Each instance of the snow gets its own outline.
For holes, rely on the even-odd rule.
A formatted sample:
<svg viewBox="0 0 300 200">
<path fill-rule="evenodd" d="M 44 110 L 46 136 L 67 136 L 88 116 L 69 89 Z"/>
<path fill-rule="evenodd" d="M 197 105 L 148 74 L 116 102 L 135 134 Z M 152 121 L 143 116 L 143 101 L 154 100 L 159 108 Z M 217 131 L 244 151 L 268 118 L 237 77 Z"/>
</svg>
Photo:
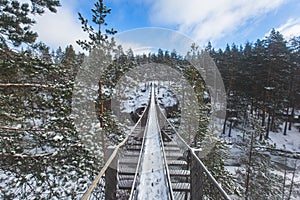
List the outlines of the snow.
<svg viewBox="0 0 300 200">
<path fill-rule="evenodd" d="M 165 107 L 170 107 L 177 104 L 178 103 L 175 94 L 172 93 L 167 87 L 159 86 L 157 90 L 157 98 L 160 104 L 161 104 Z"/>
<path fill-rule="evenodd" d="M 55 141 L 59 141 L 63 139 L 63 136 L 55 135 L 57 136 L 53 137 L 54 142 Z"/>
<path fill-rule="evenodd" d="M 137 109 L 143 106 L 148 104 L 149 96 L 149 83 L 140 83 L 137 89 L 135 90 L 134 90 L 131 88 L 126 88 L 120 103 L 121 104 L 120 106 L 121 112 L 125 113 L 129 113 L 133 112 Z"/>
<path fill-rule="evenodd" d="M 283 135 L 283 133 L 281 132 L 275 133 L 277 132 L 270 132 L 270 137 L 269 142 L 273 144 L 274 147 L 275 145 L 277 150 L 278 149 L 285 150 L 293 152 L 299 152 L 300 154 L 300 132 L 293 126 L 291 131 L 287 132 L 287 135 Z"/>
<path fill-rule="evenodd" d="M 128 87 L 125 91 L 124 95 L 120 103 L 121 105 L 121 111 L 125 113 L 130 113 L 135 111 L 135 110 L 148 104 L 149 96 L 150 92 L 150 82 L 146 82 L 148 83 L 140 83 L 139 82 L 138 87 L 136 90 L 132 90 L 134 89 Z M 178 103 L 177 100 L 176 96 L 172 93 L 168 87 L 164 86 L 164 82 L 160 82 L 160 85 L 157 86 L 157 98 L 159 103 L 166 107 L 172 106 Z"/>
<path fill-rule="evenodd" d="M 269 146 L 275 147 L 275 149 L 280 150 L 284 150 L 296 153 L 300 153 L 300 133 L 298 129 L 294 126 L 293 125 L 291 130 L 287 132 L 287 135 L 283 135 L 283 131 L 275 132 L 270 131 L 269 135 L 269 139 L 265 142 L 267 142 Z M 243 137 L 243 134 L 241 130 L 234 128 L 233 128 L 231 133 L 232 137 L 227 137 L 227 135 L 222 135 L 221 138 L 222 140 L 226 141 L 227 144 L 235 143 L 236 142 Z M 226 134 L 228 134 L 228 130 L 226 130 Z M 283 126 L 282 124 L 281 128 L 281 130 Z"/>
<path fill-rule="evenodd" d="M 277 175 L 283 179 L 284 175 L 284 170 L 286 170 L 285 196 L 286 194 L 287 196 L 291 183 L 296 160 L 297 161 L 296 157 L 300 155 L 300 133 L 296 126 L 292 126 L 291 130 L 287 132 L 287 135 L 283 135 L 283 131 L 275 132 L 270 132 L 269 139 L 265 141 L 265 144 L 258 144 L 257 149 L 263 154 L 270 155 L 270 160 L 275 167 L 270 168 L 271 172 Z M 241 156 L 245 154 L 245 149 L 241 148 L 240 143 L 243 137 L 243 132 L 237 128 L 233 128 L 231 133 L 232 137 L 227 137 L 228 131 L 226 129 L 226 135 L 221 135 L 221 140 L 225 142 L 229 148 L 229 158 L 225 162 L 225 166 L 228 171 L 234 176 L 236 176 L 238 170 L 245 174 L 245 166 L 240 163 Z M 299 161 L 296 166 L 296 170 L 294 179 L 293 192 L 291 198 L 295 200 L 299 198 L 300 170 L 300 166 Z M 287 158 L 283 154 L 285 153 L 278 154 L 274 154 L 270 152 L 265 149 L 266 147 L 270 147 L 276 151 L 282 151 L 289 152 Z M 231 199 L 241 199 L 243 198 L 235 196 Z M 284 159 L 286 159 L 286 164 L 284 164 Z M 284 127 L 282 123 L 281 128 Z"/>
<path fill-rule="evenodd" d="M 267 90 L 271 90 L 275 89 L 275 87 L 263 87 Z"/>
</svg>

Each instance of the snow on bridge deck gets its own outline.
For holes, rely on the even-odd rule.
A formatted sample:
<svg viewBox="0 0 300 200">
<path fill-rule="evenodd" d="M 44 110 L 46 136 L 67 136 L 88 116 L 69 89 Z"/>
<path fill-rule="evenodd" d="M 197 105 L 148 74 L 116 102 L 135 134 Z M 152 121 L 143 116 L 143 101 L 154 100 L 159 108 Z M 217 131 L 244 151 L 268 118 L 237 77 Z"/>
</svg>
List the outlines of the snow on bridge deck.
<svg viewBox="0 0 300 200">
<path fill-rule="evenodd" d="M 152 87 L 151 96 L 151 100 L 149 112 L 148 124 L 146 128 L 143 154 L 141 162 L 140 175 L 137 188 L 136 199 L 170 199 L 171 195 L 166 172 L 166 166 L 167 166 L 164 162 L 164 157 L 162 149 L 160 128 L 158 123 L 157 114 L 154 95 L 154 87 Z"/>
</svg>

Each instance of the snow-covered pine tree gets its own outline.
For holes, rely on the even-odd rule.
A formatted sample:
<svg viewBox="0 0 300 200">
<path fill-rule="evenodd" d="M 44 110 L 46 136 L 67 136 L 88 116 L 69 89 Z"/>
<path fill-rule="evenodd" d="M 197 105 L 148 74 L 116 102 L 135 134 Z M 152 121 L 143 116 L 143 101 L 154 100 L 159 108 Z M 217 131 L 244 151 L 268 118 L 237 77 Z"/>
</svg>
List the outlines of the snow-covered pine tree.
<svg viewBox="0 0 300 200">
<path fill-rule="evenodd" d="M 239 143 L 239 148 L 241 149 L 240 162 L 242 169 L 236 171 L 237 175 L 238 173 L 237 180 L 240 186 L 244 192 L 243 192 L 242 196 L 248 200 L 253 199 L 261 199 L 280 198 L 281 193 L 280 189 L 281 187 L 279 183 L 280 177 L 272 172 L 273 167 L 271 160 L 270 155 L 262 150 L 262 143 L 259 138 L 262 133 L 264 132 L 264 128 L 260 125 L 259 121 L 251 116 L 249 116 L 249 126 L 245 127 L 245 133 L 243 142 Z"/>
</svg>

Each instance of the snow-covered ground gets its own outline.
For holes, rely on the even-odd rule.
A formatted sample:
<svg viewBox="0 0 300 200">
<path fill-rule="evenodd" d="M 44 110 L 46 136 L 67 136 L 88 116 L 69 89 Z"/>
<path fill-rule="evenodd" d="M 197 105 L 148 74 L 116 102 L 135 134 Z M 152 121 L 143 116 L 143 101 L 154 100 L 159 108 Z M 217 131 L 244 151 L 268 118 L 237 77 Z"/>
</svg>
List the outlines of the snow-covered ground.
<svg viewBox="0 0 300 200">
<path fill-rule="evenodd" d="M 287 197 L 291 184 L 293 179 L 293 190 L 291 198 L 295 200 L 300 198 L 300 191 L 299 187 L 300 183 L 300 164 L 299 160 L 300 156 L 300 133 L 298 129 L 294 126 L 292 126 L 292 130 L 288 131 L 287 135 L 283 135 L 283 131 L 275 132 L 270 132 L 269 139 L 261 144 L 256 144 L 255 147 L 259 152 L 269 157 L 273 167 L 270 167 L 270 172 L 280 177 L 279 179 L 283 182 L 284 176 L 286 176 L 285 187 L 285 196 Z M 246 154 L 245 150 L 249 152 L 249 148 L 243 148 L 241 144 L 243 136 L 243 132 L 238 129 L 232 129 L 231 137 L 226 136 L 222 135 L 221 138 L 226 143 L 229 148 L 229 157 L 226 161 L 226 169 L 235 177 L 237 176 L 237 172 L 246 173 L 246 169 L 244 164 L 240 163 L 241 157 Z M 242 198 L 237 196 L 232 199 L 240 199 Z M 293 172 L 295 169 L 295 174 L 293 178 L 293 173 Z M 284 183 L 278 183 L 279 185 Z"/>
<path fill-rule="evenodd" d="M 124 95 L 120 101 L 120 108 L 121 112 L 126 113 L 130 113 L 135 111 L 135 110 L 148 104 L 149 98 L 149 87 L 150 89 L 149 83 L 141 83 L 143 84 L 139 84 L 137 88 L 134 89 L 129 87 L 126 89 Z"/>
<path fill-rule="evenodd" d="M 274 132 L 270 132 L 270 138 L 268 142 L 271 144 L 273 144 L 276 149 L 280 149 L 289 151 L 294 152 L 296 153 L 297 151 L 300 155 L 300 134 L 299 130 L 296 129 L 296 127 L 292 126 L 292 130 L 290 131 L 288 131 L 287 135 L 283 135 L 283 133 L 281 132 L 276 133 Z"/>
<path fill-rule="evenodd" d="M 135 110 L 148 104 L 150 91 L 150 83 L 148 82 L 146 83 L 142 83 L 137 86 L 139 87 L 135 89 L 129 88 L 128 88 L 124 94 L 124 96 L 121 100 L 120 104 L 121 108 L 120 107 L 121 112 L 126 113 L 130 113 L 135 111 Z M 157 89 L 157 96 L 158 102 L 166 107 L 176 105 L 174 104 L 178 103 L 175 95 L 165 86 L 163 82 L 161 82 Z"/>
<path fill-rule="evenodd" d="M 287 132 L 287 135 L 283 135 L 282 131 L 276 132 L 274 132 L 270 131 L 269 135 L 269 139 L 265 141 L 267 146 L 271 147 L 278 150 L 283 150 L 292 152 L 296 154 L 298 153 L 300 157 L 300 133 L 298 129 L 294 126 L 293 125 L 291 130 Z M 243 133 L 241 130 L 232 128 L 231 137 L 228 137 L 226 134 L 221 136 L 221 139 L 227 141 L 225 142 L 229 144 L 237 142 L 243 138 Z"/>
</svg>

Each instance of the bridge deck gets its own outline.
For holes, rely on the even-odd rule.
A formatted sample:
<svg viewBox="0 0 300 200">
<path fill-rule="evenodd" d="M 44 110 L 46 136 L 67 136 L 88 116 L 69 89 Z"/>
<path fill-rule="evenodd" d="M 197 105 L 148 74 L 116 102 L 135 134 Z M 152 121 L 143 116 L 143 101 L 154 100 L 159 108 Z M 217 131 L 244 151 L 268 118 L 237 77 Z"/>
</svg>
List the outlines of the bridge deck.
<svg viewBox="0 0 300 200">
<path fill-rule="evenodd" d="M 172 190 L 170 190 L 168 182 L 169 182 L 166 167 L 164 154 L 162 149 L 164 148 L 162 143 L 160 129 L 158 122 L 155 100 L 154 95 L 154 87 L 152 87 L 150 106 L 147 125 L 145 130 L 144 139 L 144 143 L 142 151 L 142 155 L 141 160 L 137 183 L 137 190 L 135 194 L 135 199 L 172 199 Z"/>
</svg>

